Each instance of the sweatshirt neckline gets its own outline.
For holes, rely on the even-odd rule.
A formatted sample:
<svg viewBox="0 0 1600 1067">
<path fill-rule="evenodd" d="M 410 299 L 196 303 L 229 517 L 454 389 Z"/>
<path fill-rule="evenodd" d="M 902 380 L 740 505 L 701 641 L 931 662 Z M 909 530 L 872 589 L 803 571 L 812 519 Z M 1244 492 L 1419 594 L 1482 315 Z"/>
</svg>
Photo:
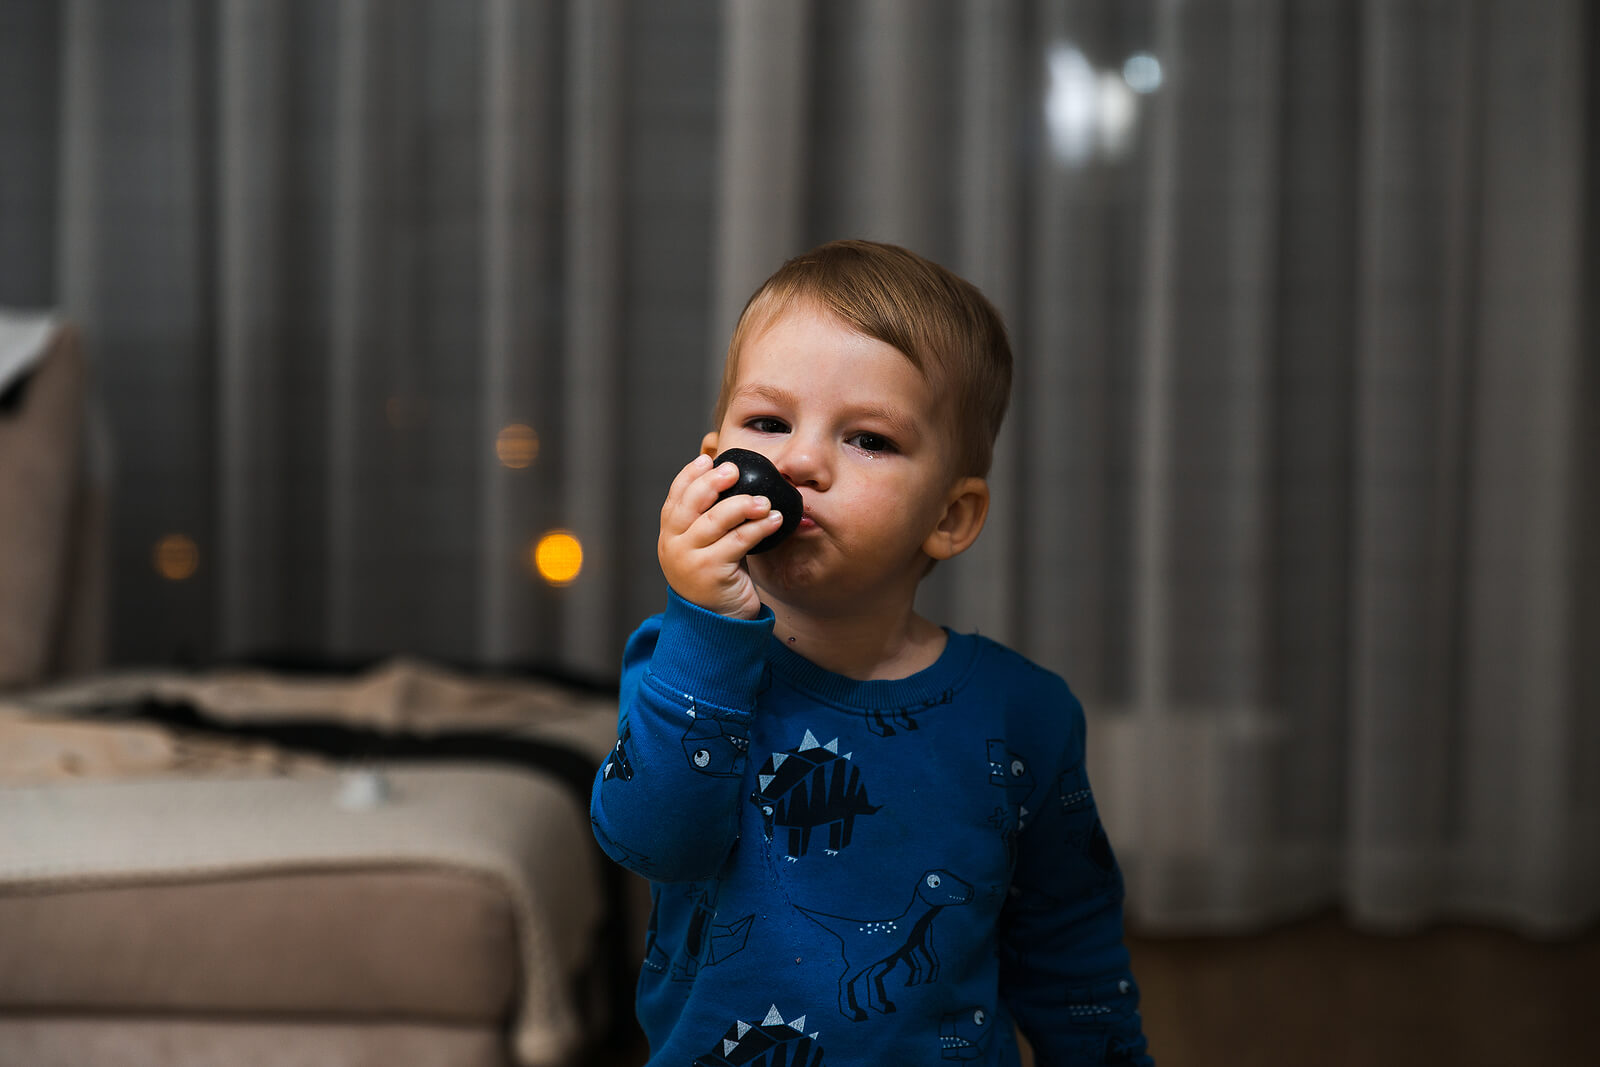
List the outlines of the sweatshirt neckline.
<svg viewBox="0 0 1600 1067">
<path fill-rule="evenodd" d="M 839 707 L 872 711 L 921 707 L 946 702 L 970 673 L 978 651 L 976 635 L 955 633 L 946 627 L 947 644 L 934 664 L 903 679 L 856 680 L 825 669 L 791 650 L 774 636 L 769 657 L 773 671 L 794 686 Z"/>
</svg>

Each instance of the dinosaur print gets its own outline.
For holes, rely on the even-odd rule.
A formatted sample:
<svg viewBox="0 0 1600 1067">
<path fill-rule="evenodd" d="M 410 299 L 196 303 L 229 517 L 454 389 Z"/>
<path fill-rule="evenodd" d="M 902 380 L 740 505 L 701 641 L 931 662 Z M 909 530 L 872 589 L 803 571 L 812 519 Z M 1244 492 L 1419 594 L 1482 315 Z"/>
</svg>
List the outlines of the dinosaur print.
<svg viewBox="0 0 1600 1067">
<path fill-rule="evenodd" d="M 702 966 L 712 965 L 721 962 L 745 948 L 754 917 L 753 912 L 726 924 L 715 924 L 716 911 L 706 893 L 702 892 L 697 900 L 684 945 L 686 956 L 672 967 L 672 977 L 676 980 L 693 980 Z"/>
<path fill-rule="evenodd" d="M 914 707 L 887 709 L 874 709 L 868 712 L 867 719 L 869 728 L 875 733 L 883 737 L 893 736 L 896 732 L 896 727 L 906 731 L 915 731 L 920 727 L 913 717 L 933 706 L 950 703 L 953 695 L 947 691 L 936 700 Z"/>
<path fill-rule="evenodd" d="M 774 1004 L 760 1024 L 738 1021 L 724 1034 L 719 1048 L 696 1058 L 691 1067 L 823 1067 L 824 1050 L 818 1042 L 819 1033 L 806 1034 L 804 1014 L 786 1022 Z"/>
<path fill-rule="evenodd" d="M 1007 848 L 1009 862 L 1015 866 L 1018 838 L 1030 814 L 1028 805 L 1032 803 L 1036 782 L 1024 758 L 1007 748 L 1003 739 L 988 739 L 987 746 L 990 783 L 1005 790 L 1005 804 L 996 806 L 988 821 L 998 828 Z"/>
<path fill-rule="evenodd" d="M 1115 860 L 1111 845 L 1100 819 L 1083 764 L 1063 772 L 1057 782 L 1056 789 L 1065 827 L 1065 843 L 1078 853 L 1088 858 L 1095 868 L 1101 883 L 1115 875 Z"/>
<path fill-rule="evenodd" d="M 1031 799 L 1036 784 L 1032 773 L 1021 756 L 1007 748 L 1003 739 L 991 739 L 986 741 L 991 783 L 1006 790 L 1008 802 L 1025 808 Z"/>
<path fill-rule="evenodd" d="M 902 965 L 907 973 L 904 985 L 911 986 L 938 981 L 940 962 L 932 944 L 932 924 L 943 908 L 968 904 L 975 894 L 972 886 L 947 870 L 933 869 L 920 876 L 907 906 L 899 915 L 884 919 L 857 919 L 823 913 L 797 906 L 800 912 L 834 936 L 841 944 L 844 966 L 839 979 L 839 1009 L 845 1017 L 859 1022 L 868 1018 L 867 1008 L 882 1014 L 897 1010 L 886 992 L 885 980 Z"/>
<path fill-rule="evenodd" d="M 1130 1062 L 1144 1051 L 1145 1046 L 1136 1012 L 1137 990 L 1129 978 L 1103 980 L 1091 986 L 1067 990 L 1065 1008 L 1074 1023 L 1073 1032 L 1064 1049 L 1070 1061 L 1110 1064 Z"/>
<path fill-rule="evenodd" d="M 647 928 L 644 966 L 658 973 L 671 972 L 672 979 L 678 981 L 692 981 L 703 967 L 720 963 L 745 949 L 754 918 L 753 912 L 729 923 L 716 923 L 715 884 L 709 893 L 704 889 L 684 894 L 685 899 L 694 898 L 694 907 L 684 942 L 676 958 L 670 959 L 667 950 L 658 939 L 658 916 L 656 908 L 652 908 Z"/>
<path fill-rule="evenodd" d="M 693 721 L 683 735 L 682 746 L 686 757 L 693 768 L 703 774 L 716 777 L 740 777 L 744 773 L 749 742 L 747 737 L 731 733 L 718 720 L 697 718 L 692 706 L 688 712 Z"/>
<path fill-rule="evenodd" d="M 939 1036 L 940 1056 L 944 1060 L 967 1061 L 976 1060 L 986 1055 L 992 1032 L 991 1014 L 981 1007 L 972 1007 L 961 1011 L 944 1014 L 941 1019 Z"/>
<path fill-rule="evenodd" d="M 1067 816 L 1074 816 L 1090 810 L 1094 807 L 1093 797 L 1084 765 L 1080 763 L 1061 774 L 1057 781 L 1056 789 L 1061 813 Z"/>
<path fill-rule="evenodd" d="M 627 754 L 627 744 L 631 739 L 631 728 L 624 720 L 619 738 L 614 747 L 613 752 L 603 768 L 603 780 L 609 780 L 614 777 L 624 780 L 632 780 L 633 770 Z"/>
<path fill-rule="evenodd" d="M 834 855 L 850 844 L 857 816 L 874 814 L 880 808 L 870 804 L 858 769 L 851 760 L 851 753 L 839 754 L 837 738 L 822 746 L 809 729 L 798 748 L 771 754 L 758 775 L 759 788 L 750 799 L 761 811 L 767 840 L 772 841 L 776 830 L 787 830 L 784 846 L 786 858 L 796 860 L 810 850 L 812 830 L 825 826 L 828 833 L 827 854 Z"/>
<path fill-rule="evenodd" d="M 645 968 L 658 973 L 666 972 L 670 963 L 667 954 L 660 944 L 658 933 L 659 929 L 657 907 L 652 907 L 649 915 L 646 932 L 645 955 L 642 964 Z"/>
</svg>

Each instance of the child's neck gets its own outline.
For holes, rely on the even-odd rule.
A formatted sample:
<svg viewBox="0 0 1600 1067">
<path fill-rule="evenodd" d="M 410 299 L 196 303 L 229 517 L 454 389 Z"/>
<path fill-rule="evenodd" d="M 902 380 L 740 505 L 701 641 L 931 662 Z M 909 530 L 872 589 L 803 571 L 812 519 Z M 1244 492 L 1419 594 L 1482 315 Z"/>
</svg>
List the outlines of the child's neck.
<svg viewBox="0 0 1600 1067">
<path fill-rule="evenodd" d="M 932 665 L 944 650 L 947 637 L 942 628 L 914 612 L 909 605 L 900 610 L 881 613 L 822 616 L 765 598 L 775 615 L 775 635 L 791 650 L 824 669 L 860 681 L 905 678 Z"/>
</svg>

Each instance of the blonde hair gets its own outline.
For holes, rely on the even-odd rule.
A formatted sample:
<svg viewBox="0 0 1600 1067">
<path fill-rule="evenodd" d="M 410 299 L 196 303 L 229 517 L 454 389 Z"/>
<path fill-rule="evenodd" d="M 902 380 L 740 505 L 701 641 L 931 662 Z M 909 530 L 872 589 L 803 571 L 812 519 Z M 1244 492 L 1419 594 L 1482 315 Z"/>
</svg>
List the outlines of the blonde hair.
<svg viewBox="0 0 1600 1067">
<path fill-rule="evenodd" d="M 986 476 L 992 461 L 993 445 L 1008 406 L 1012 372 L 1011 348 L 1001 316 L 976 286 L 943 267 L 896 245 L 860 240 L 833 241 L 788 260 L 758 288 L 747 303 L 730 339 L 713 424 L 720 426 L 736 383 L 741 346 L 797 303 L 811 301 L 862 334 L 895 347 L 935 388 L 955 433 L 957 475 Z"/>
</svg>

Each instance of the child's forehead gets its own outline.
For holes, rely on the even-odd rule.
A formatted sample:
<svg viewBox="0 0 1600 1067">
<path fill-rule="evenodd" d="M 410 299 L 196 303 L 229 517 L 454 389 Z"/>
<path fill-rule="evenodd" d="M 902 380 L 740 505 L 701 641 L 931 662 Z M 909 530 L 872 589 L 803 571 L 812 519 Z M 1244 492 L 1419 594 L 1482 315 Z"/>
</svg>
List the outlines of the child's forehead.
<svg viewBox="0 0 1600 1067">
<path fill-rule="evenodd" d="M 742 344 L 731 384 L 736 392 L 770 391 L 774 386 L 803 394 L 822 382 L 920 395 L 930 386 L 920 367 L 901 349 L 858 328 L 824 308 L 816 307 L 808 309 L 798 308 L 776 315 L 750 334 Z"/>
<path fill-rule="evenodd" d="M 891 351 L 920 377 L 927 381 L 926 371 L 919 361 L 899 347 L 860 327 L 816 298 L 800 294 L 767 309 L 751 323 L 734 356 L 736 373 L 742 378 L 745 362 L 743 357 L 748 350 L 762 348 L 771 341 L 774 333 L 786 334 L 811 331 L 828 332 L 836 331 L 851 338 L 882 346 Z"/>
</svg>

